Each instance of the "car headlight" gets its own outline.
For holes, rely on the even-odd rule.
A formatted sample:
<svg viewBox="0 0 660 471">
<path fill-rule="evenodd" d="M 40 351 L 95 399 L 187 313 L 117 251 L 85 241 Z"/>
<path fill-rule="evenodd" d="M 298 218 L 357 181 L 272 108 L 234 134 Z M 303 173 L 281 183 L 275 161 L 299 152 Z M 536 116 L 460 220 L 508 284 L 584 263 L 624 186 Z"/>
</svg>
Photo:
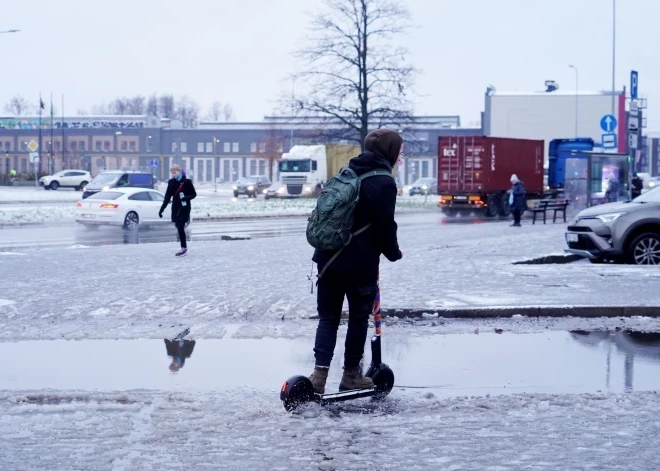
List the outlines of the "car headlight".
<svg viewBox="0 0 660 471">
<path fill-rule="evenodd" d="M 254 186 L 251 185 L 247 187 L 248 191 L 250 191 L 254 190 Z"/>
<path fill-rule="evenodd" d="M 427 190 L 428 188 L 428 186 L 427 185 L 423 185 L 421 188 L 424 190 Z"/>
<path fill-rule="evenodd" d="M 307 186 L 309 187 L 305 187 L 305 192 L 311 192 L 311 187 Z"/>
<path fill-rule="evenodd" d="M 238 187 L 237 186 L 233 186 L 233 190 L 238 190 Z"/>
<path fill-rule="evenodd" d="M 266 190 L 265 188 L 262 193 L 265 194 L 269 193 L 268 192 L 267 188 Z"/>
<path fill-rule="evenodd" d="M 285 192 L 285 188 L 284 187 L 280 187 L 277 191 L 278 194 L 283 194 Z"/>
<path fill-rule="evenodd" d="M 621 216 L 627 213 L 623 212 L 620 212 L 618 213 L 610 213 L 597 216 L 597 219 L 601 220 L 604 223 L 611 222 L 617 219 Z"/>
<path fill-rule="evenodd" d="M 657 184 L 654 182 L 650 182 L 649 185 L 650 188 L 652 188 Z"/>
<path fill-rule="evenodd" d="M 105 186 L 107 187 L 104 187 L 102 191 L 107 191 L 111 188 L 109 186 Z"/>
</svg>

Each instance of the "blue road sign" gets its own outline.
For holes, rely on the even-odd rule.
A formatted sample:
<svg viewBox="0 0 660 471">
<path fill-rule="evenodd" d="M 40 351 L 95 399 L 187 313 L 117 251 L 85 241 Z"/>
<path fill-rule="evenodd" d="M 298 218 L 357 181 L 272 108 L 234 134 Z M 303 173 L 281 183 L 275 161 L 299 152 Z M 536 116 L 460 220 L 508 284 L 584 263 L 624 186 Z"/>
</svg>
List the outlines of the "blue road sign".
<svg viewBox="0 0 660 471">
<path fill-rule="evenodd" d="M 631 72 L 630 80 L 631 98 L 634 100 L 638 98 L 638 72 L 633 70 Z"/>
<path fill-rule="evenodd" d="M 157 159 L 151 159 L 150 162 L 150 166 L 154 168 L 158 168 L 159 166 L 159 160 Z"/>
<path fill-rule="evenodd" d="M 617 135 L 613 133 L 609 133 L 607 134 L 603 134 L 602 136 L 602 140 L 601 144 L 604 149 L 612 149 L 617 148 Z"/>
<path fill-rule="evenodd" d="M 611 133 L 615 130 L 617 126 L 617 122 L 616 118 L 612 115 L 606 115 L 601 119 L 600 124 L 602 130 L 608 133 Z"/>
</svg>

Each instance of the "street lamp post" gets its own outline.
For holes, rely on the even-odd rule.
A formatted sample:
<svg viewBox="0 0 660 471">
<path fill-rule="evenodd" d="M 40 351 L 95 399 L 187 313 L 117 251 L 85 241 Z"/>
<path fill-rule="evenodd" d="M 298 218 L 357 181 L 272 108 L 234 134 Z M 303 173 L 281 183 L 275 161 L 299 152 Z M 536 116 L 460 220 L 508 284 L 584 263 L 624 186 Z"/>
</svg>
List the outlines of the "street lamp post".
<svg viewBox="0 0 660 471">
<path fill-rule="evenodd" d="M 616 41 L 616 0 L 612 0 L 613 15 L 612 36 L 612 86 L 611 109 L 611 114 L 615 116 L 615 87 L 616 89 L 615 81 L 615 77 Z"/>
<path fill-rule="evenodd" d="M 578 74 L 578 70 L 575 66 L 571 65 L 569 65 L 569 67 L 575 70 L 576 85 L 575 92 L 575 138 L 579 137 L 578 136 L 578 121 L 579 113 L 578 100 L 579 94 L 578 90 L 579 84 Z"/>
</svg>

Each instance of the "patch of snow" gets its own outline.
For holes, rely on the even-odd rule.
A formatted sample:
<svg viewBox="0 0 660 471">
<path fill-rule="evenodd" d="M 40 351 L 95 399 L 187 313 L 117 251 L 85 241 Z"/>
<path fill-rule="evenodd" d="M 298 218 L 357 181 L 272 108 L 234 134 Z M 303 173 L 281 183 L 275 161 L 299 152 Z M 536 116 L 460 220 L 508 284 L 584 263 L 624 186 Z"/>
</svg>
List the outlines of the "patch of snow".
<svg viewBox="0 0 660 471">
<path fill-rule="evenodd" d="M 23 256 L 26 254 L 16 252 L 2 251 L 0 251 L 0 256 Z"/>
<path fill-rule="evenodd" d="M 15 304 L 16 302 L 12 300 L 4 299 L 0 299 L 0 306 L 7 306 Z"/>
</svg>

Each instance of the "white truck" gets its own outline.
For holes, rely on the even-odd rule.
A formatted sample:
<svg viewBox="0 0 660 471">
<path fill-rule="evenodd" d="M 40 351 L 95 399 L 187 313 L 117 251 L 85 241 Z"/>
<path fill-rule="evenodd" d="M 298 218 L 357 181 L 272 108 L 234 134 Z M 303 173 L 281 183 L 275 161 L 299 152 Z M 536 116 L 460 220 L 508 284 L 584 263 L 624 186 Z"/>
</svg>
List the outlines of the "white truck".
<svg viewBox="0 0 660 471">
<path fill-rule="evenodd" d="M 292 147 L 289 152 L 283 153 L 279 165 L 279 182 L 266 191 L 266 198 L 281 198 L 314 197 L 318 195 L 328 179 L 337 174 L 342 167 L 352 158 L 360 154 L 360 147 L 356 145 L 338 144 L 327 144 L 323 145 L 300 145 Z"/>
</svg>

